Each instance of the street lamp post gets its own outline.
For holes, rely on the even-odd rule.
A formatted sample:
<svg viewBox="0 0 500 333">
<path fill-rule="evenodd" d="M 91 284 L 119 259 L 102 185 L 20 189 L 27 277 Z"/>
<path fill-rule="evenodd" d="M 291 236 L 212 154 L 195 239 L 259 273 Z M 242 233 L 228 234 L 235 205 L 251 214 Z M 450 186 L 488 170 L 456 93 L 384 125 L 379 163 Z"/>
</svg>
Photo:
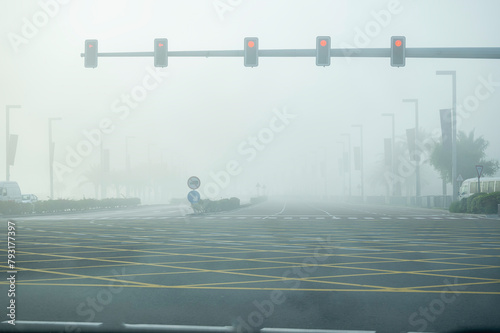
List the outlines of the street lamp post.
<svg viewBox="0 0 500 333">
<path fill-rule="evenodd" d="M 415 157 L 414 155 L 416 166 L 415 165 L 416 183 L 416 192 L 415 203 L 418 207 L 419 205 L 419 201 L 421 193 L 420 184 L 420 155 L 415 153 Z M 419 130 L 418 105 L 418 99 L 404 99 L 401 101 L 405 102 L 409 102 L 414 103 L 415 107 L 415 150 L 417 150 L 417 143 L 419 142 L 419 138 L 418 134 Z"/>
<path fill-rule="evenodd" d="M 395 173 L 395 117 L 394 113 L 382 113 L 382 116 L 390 116 L 392 119 L 392 134 L 391 153 L 391 170 L 393 174 L 394 177 Z M 395 196 L 395 189 L 394 182 L 391 186 L 392 190 L 392 195 Z"/>
<path fill-rule="evenodd" d="M 350 134 L 346 133 L 342 133 L 341 135 L 346 136 L 348 141 L 348 150 L 347 154 L 348 160 L 347 167 L 348 165 L 349 181 L 349 188 L 348 193 L 349 191 L 349 196 L 350 198 L 352 194 L 351 189 L 351 167 L 350 162 L 351 164 L 351 145 Z"/>
<path fill-rule="evenodd" d="M 345 144 L 346 143 L 342 141 L 338 141 L 336 142 L 342 145 L 342 163 L 339 167 L 342 172 L 342 195 L 345 195 L 345 175 L 344 164 L 345 166 L 344 160 Z"/>
<path fill-rule="evenodd" d="M 130 158 L 129 151 L 129 139 L 131 139 L 136 138 L 133 136 L 126 136 L 125 144 L 126 166 L 126 170 L 127 176 L 129 175 L 131 168 Z M 126 197 L 130 196 L 129 195 L 129 187 L 127 183 L 126 185 Z"/>
<path fill-rule="evenodd" d="M 10 109 L 13 108 L 19 108 L 22 106 L 18 105 L 6 105 L 6 181 L 10 181 L 10 173 L 9 152 L 9 148 L 10 130 L 9 125 L 10 127 Z"/>
<path fill-rule="evenodd" d="M 48 133 L 49 153 L 49 169 L 50 189 L 50 198 L 52 201 L 53 197 L 53 170 L 54 152 L 54 148 L 55 144 L 52 140 L 52 121 L 59 120 L 62 118 L 58 117 L 56 118 L 48 118 Z"/>
<path fill-rule="evenodd" d="M 360 130 L 360 164 L 361 182 L 361 198 L 363 203 L 364 201 L 364 175 L 363 156 L 363 126 L 358 124 L 354 125 L 351 126 L 353 127 L 358 127 Z"/>
<path fill-rule="evenodd" d="M 452 75 L 452 136 L 451 140 L 452 146 L 452 180 L 451 178 L 453 189 L 452 198 L 453 202 L 457 200 L 458 190 L 458 183 L 456 182 L 457 176 L 457 151 L 456 140 L 457 136 L 456 105 L 456 71 L 436 71 L 436 75 Z"/>
<path fill-rule="evenodd" d="M 156 193 L 152 175 L 152 171 L 151 154 L 151 147 L 157 145 L 153 143 L 148 143 L 147 148 L 148 167 L 149 181 L 150 187 L 147 194 L 149 200 L 151 200 L 151 191 L 153 192 L 155 197 L 156 197 Z"/>
</svg>

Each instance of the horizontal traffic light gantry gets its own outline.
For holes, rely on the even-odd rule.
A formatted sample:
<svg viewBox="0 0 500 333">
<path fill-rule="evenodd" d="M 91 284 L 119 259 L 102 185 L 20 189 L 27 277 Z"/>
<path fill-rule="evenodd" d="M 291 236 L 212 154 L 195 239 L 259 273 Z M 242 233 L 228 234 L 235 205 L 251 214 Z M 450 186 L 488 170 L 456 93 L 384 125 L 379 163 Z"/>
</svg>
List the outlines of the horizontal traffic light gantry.
<svg viewBox="0 0 500 333">
<path fill-rule="evenodd" d="M 391 59 L 390 63 L 392 67 L 404 67 L 405 65 L 406 51 L 406 38 L 403 36 L 392 36 L 391 39 L 391 50 L 390 59 Z"/>
<path fill-rule="evenodd" d="M 256 67 L 258 66 L 259 54 L 259 47 L 258 38 L 254 37 L 246 37 L 244 40 L 244 66 L 247 67 Z"/>
<path fill-rule="evenodd" d="M 418 58 L 475 59 L 500 59 L 500 47 L 452 47 L 414 48 L 406 49 L 406 38 L 402 36 L 392 36 L 390 48 L 331 48 L 331 40 L 329 36 L 317 36 L 315 49 L 274 49 L 260 50 L 258 37 L 248 37 L 244 39 L 244 48 L 234 50 L 206 50 L 168 51 L 168 42 L 167 38 L 155 39 L 154 52 L 98 52 L 97 40 L 85 40 L 85 52 L 80 54 L 85 60 L 85 68 L 96 68 L 99 57 L 154 57 L 154 64 L 158 67 L 167 67 L 169 57 L 244 57 L 244 66 L 249 67 L 258 67 L 259 57 L 316 57 L 316 66 L 330 66 L 331 57 L 366 57 L 370 58 L 389 57 L 391 67 L 404 67 L 406 57 Z"/>
<path fill-rule="evenodd" d="M 85 45 L 84 64 L 85 68 L 96 68 L 98 64 L 98 41 L 96 40 L 87 40 L 85 41 Z"/>
<path fill-rule="evenodd" d="M 167 67 L 168 65 L 168 40 L 165 38 L 157 38 L 154 42 L 154 66 L 157 67 Z"/>
<path fill-rule="evenodd" d="M 318 36 L 316 39 L 316 65 L 319 66 L 330 66 L 331 56 L 331 38 L 328 36 Z"/>
</svg>

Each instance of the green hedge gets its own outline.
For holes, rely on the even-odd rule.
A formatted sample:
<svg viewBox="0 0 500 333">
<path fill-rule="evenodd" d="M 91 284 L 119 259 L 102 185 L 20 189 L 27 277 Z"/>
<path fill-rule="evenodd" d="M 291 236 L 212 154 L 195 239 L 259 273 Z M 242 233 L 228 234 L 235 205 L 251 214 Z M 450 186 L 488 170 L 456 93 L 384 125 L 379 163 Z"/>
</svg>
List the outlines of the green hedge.
<svg viewBox="0 0 500 333">
<path fill-rule="evenodd" d="M 498 214 L 498 206 L 500 203 L 500 192 L 494 192 L 489 194 L 485 193 L 478 193 L 474 194 L 467 198 L 461 199 L 463 200 L 453 202 L 450 206 L 449 210 L 450 212 L 461 213 L 489 214 Z"/>
<path fill-rule="evenodd" d="M 205 213 L 225 211 L 236 209 L 240 207 L 240 199 L 235 197 L 213 201 L 208 199 L 200 200 L 198 203 L 192 204 L 193 211 L 196 213 Z"/>
<path fill-rule="evenodd" d="M 64 199 L 40 201 L 32 204 L 30 203 L 24 203 L 4 202 L 0 201 L 0 214 L 13 215 L 36 213 L 51 213 L 69 211 L 81 211 L 97 209 L 130 207 L 139 205 L 141 202 L 139 198 L 110 198 L 100 200 L 92 199 L 72 200 Z"/>
<path fill-rule="evenodd" d="M 250 202 L 251 204 L 255 204 L 267 201 L 267 196 L 257 196 L 259 197 L 254 197 L 250 198 Z"/>
</svg>

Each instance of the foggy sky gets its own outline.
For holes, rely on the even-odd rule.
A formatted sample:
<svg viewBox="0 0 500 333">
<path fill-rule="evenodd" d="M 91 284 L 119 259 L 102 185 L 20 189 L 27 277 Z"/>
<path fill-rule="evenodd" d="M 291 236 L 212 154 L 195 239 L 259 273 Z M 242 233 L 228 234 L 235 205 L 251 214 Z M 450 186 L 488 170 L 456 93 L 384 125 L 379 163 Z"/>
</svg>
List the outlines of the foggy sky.
<svg viewBox="0 0 500 333">
<path fill-rule="evenodd" d="M 396 135 L 405 140 L 405 130 L 415 126 L 414 106 L 401 100 L 417 98 L 419 102 L 419 127 L 431 133 L 440 133 L 439 109 L 451 108 L 451 77 L 435 75 L 436 70 L 457 70 L 457 105 L 462 105 L 478 92 L 489 92 L 488 96 L 460 116 L 458 130 L 471 131 L 489 141 L 488 157 L 500 159 L 499 111 L 500 97 L 500 60 L 407 58 L 404 68 L 391 68 L 388 58 L 333 58 L 330 67 L 316 67 L 314 58 L 260 58 L 258 68 L 245 68 L 242 58 L 190 58 L 170 57 L 168 68 L 154 69 L 152 58 L 100 58 L 97 69 L 83 68 L 84 39 L 99 39 L 99 52 L 152 51 L 154 38 L 168 37 L 170 50 L 242 50 L 244 37 L 259 37 L 260 49 L 314 48 L 316 35 L 332 36 L 332 47 L 389 47 L 391 35 L 406 35 L 407 47 L 499 47 L 499 1 L 446 0 L 392 1 L 358 0 L 354 1 L 242 0 L 170 0 L 166 1 L 124 0 L 1 0 L 0 21 L 1 84 L 0 95 L 0 179 L 5 179 L 5 105 L 22 105 L 20 109 L 11 109 L 10 133 L 20 135 L 15 165 L 11 167 L 11 179 L 19 183 L 24 193 L 34 193 L 45 200 L 49 193 L 48 117 L 62 117 L 52 123 L 57 171 L 55 175 L 56 197 L 72 198 L 93 197 L 93 186 L 82 184 L 88 168 L 100 166 L 100 140 L 110 152 L 111 170 L 125 171 L 125 142 L 128 135 L 131 169 L 163 168 L 170 177 L 171 197 L 182 197 L 187 194 L 186 177 L 198 175 L 204 184 L 216 183 L 212 178 L 230 165 L 235 174 L 216 196 L 253 195 L 256 183 L 265 184 L 273 194 L 322 191 L 326 179 L 329 195 L 342 195 L 343 178 L 339 175 L 338 160 L 342 155 L 342 133 L 350 133 L 352 147 L 360 144 L 359 129 L 352 124 L 363 124 L 366 195 L 384 195 L 385 188 L 372 186 L 368 182 L 375 164 L 382 160 L 383 140 L 391 135 L 391 119 L 380 113 L 395 113 Z M 422 195 L 441 193 L 439 175 L 426 165 L 423 169 Z M 91 149 L 70 167 L 69 156 L 84 146 Z M 359 183 L 359 172 L 352 172 L 353 194 Z M 259 136 L 268 138 L 266 144 L 252 145 L 252 139 Z M 327 177 L 321 174 L 320 167 L 326 157 Z M 495 82 L 484 89 L 484 81 Z"/>
</svg>

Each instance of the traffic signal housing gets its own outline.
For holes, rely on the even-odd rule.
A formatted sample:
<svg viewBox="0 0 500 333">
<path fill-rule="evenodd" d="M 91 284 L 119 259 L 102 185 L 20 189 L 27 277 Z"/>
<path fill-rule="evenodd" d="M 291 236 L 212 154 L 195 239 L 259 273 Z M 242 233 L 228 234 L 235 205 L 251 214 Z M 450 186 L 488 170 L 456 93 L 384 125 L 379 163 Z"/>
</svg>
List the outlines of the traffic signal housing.
<svg viewBox="0 0 500 333">
<path fill-rule="evenodd" d="M 85 47 L 84 64 L 85 68 L 96 68 L 98 64 L 98 41 L 96 40 L 86 40 L 85 43 Z"/>
<path fill-rule="evenodd" d="M 330 66 L 331 56 L 331 38 L 328 36 L 318 36 L 316 39 L 316 65 L 319 66 Z"/>
<path fill-rule="evenodd" d="M 246 37 L 244 40 L 244 66 L 247 67 L 257 67 L 258 65 L 258 50 L 259 46 L 258 39 L 257 37 Z"/>
<path fill-rule="evenodd" d="M 157 67 L 167 67 L 168 65 L 168 40 L 165 38 L 159 38 L 154 40 L 154 66 Z"/>
<path fill-rule="evenodd" d="M 391 39 L 391 55 L 390 53 L 391 61 L 391 66 L 394 67 L 403 67 L 405 66 L 406 48 L 406 38 L 403 36 L 392 36 Z"/>
</svg>

